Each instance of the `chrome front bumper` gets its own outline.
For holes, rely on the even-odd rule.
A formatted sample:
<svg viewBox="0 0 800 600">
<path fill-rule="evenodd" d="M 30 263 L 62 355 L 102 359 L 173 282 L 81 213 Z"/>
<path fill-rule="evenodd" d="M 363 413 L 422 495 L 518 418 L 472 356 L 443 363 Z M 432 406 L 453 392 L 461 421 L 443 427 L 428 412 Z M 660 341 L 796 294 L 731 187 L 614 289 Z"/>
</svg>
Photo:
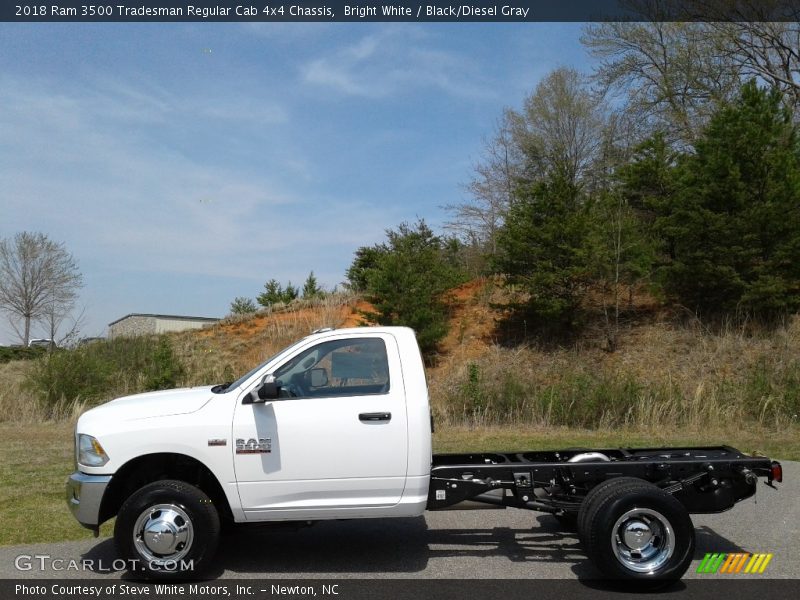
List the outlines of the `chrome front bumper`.
<svg viewBox="0 0 800 600">
<path fill-rule="evenodd" d="M 113 476 L 107 475 L 89 475 L 79 472 L 75 472 L 69 478 L 66 485 L 66 500 L 71 512 L 78 522 L 85 527 L 94 530 L 98 529 L 101 504 L 102 499 L 107 486 Z"/>
</svg>

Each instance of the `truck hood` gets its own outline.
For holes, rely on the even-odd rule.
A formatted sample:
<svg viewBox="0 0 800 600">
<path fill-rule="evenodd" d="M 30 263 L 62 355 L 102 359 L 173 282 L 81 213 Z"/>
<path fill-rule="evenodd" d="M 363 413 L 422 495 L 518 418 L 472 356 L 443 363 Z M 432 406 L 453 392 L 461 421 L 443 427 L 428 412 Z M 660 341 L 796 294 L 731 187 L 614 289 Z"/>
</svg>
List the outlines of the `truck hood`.
<svg viewBox="0 0 800 600">
<path fill-rule="evenodd" d="M 88 411 L 80 419 L 85 422 L 98 419 L 104 421 L 127 421 L 190 413 L 198 410 L 208 402 L 214 395 L 211 391 L 211 386 L 204 386 L 144 393 L 122 397 L 111 401 Z"/>
</svg>

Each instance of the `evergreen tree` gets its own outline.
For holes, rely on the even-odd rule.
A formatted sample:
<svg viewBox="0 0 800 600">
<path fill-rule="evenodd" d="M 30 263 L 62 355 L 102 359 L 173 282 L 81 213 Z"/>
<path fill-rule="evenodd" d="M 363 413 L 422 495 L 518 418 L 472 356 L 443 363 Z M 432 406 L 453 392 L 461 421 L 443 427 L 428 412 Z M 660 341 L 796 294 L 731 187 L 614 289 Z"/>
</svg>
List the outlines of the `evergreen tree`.
<svg viewBox="0 0 800 600">
<path fill-rule="evenodd" d="M 678 188 L 679 181 L 677 165 L 681 155 L 671 148 L 662 132 L 658 132 L 636 148 L 630 162 L 622 166 L 617 173 L 617 179 L 621 196 L 641 224 L 641 231 L 646 234 L 656 253 L 652 258 L 663 263 L 674 258 L 675 247 L 674 240 L 664 231 L 663 227 L 657 227 L 660 219 L 669 215 L 674 207 L 674 198 Z"/>
<path fill-rule="evenodd" d="M 281 295 L 281 301 L 287 304 L 298 298 L 299 292 L 298 288 L 292 285 L 291 281 L 289 281 L 286 287 L 283 291 Z"/>
<path fill-rule="evenodd" d="M 509 211 L 509 216 L 498 238 L 499 253 L 495 260 L 495 269 L 507 277 L 507 282 L 528 293 L 528 300 L 523 309 L 532 316 L 555 325 L 569 327 L 575 324 L 578 308 L 592 277 L 590 262 L 592 254 L 590 228 L 591 224 L 590 203 L 575 185 L 561 178 L 535 183 L 518 189 L 516 201 Z"/>
<path fill-rule="evenodd" d="M 230 309 L 230 314 L 247 314 L 256 312 L 256 306 L 252 299 L 245 297 L 237 297 L 231 302 Z"/>
<path fill-rule="evenodd" d="M 671 201 L 676 189 L 675 167 L 679 156 L 667 143 L 663 133 L 658 132 L 634 149 L 631 160 L 620 168 L 617 174 L 617 179 L 621 185 L 621 190 L 627 204 L 638 213 L 645 222 L 651 223 L 658 217 L 668 214 Z"/>
<path fill-rule="evenodd" d="M 256 299 L 261 306 L 268 307 L 278 302 L 282 302 L 284 297 L 284 292 L 280 283 L 276 279 L 271 279 L 265 283 L 264 290 Z"/>
<path fill-rule="evenodd" d="M 348 277 L 362 279 L 365 285 L 367 299 L 374 305 L 375 311 L 366 315 L 380 324 L 408 326 L 415 330 L 422 353 L 429 354 L 435 351 L 438 343 L 447 334 L 447 313 L 446 292 L 464 280 L 463 272 L 459 267 L 453 252 L 453 246 L 446 240 L 434 234 L 423 220 L 414 225 L 402 224 L 395 230 L 387 230 L 387 242 L 369 249 L 360 248 L 348 273 Z"/>
<path fill-rule="evenodd" d="M 355 257 L 351 265 L 347 270 L 346 275 L 348 282 L 348 287 L 355 292 L 364 292 L 367 290 L 369 271 L 377 267 L 379 259 L 387 250 L 386 246 L 379 245 L 374 246 L 366 246 L 358 248 L 355 253 Z"/>
<path fill-rule="evenodd" d="M 316 278 L 312 269 L 312 271 L 309 274 L 303 286 L 302 293 L 303 298 L 309 299 L 310 298 L 318 297 L 323 295 L 323 290 L 319 286 Z"/>
<path fill-rule="evenodd" d="M 789 112 L 781 106 L 781 93 L 758 88 L 754 81 L 744 85 L 738 101 L 720 109 L 713 117 L 705 133 L 697 143 L 694 154 L 686 157 L 681 167 L 679 185 L 670 214 L 656 222 L 665 238 L 674 241 L 674 256 L 662 272 L 666 289 L 686 305 L 704 314 L 717 314 L 741 311 L 765 318 L 800 308 L 800 154 L 797 134 Z"/>
</svg>

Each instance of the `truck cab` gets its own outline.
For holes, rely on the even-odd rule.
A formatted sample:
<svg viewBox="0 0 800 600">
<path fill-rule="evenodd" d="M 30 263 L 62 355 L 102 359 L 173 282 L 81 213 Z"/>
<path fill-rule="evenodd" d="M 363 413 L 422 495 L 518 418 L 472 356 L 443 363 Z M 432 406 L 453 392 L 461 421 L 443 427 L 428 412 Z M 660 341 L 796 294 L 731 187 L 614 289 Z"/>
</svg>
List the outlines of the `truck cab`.
<svg viewBox="0 0 800 600">
<path fill-rule="evenodd" d="M 293 344 L 232 383 L 134 395 L 114 400 L 82 414 L 76 426 L 76 470 L 67 483 L 67 502 L 78 522 L 96 532 L 101 523 L 122 512 L 116 526 L 127 523 L 126 514 L 141 509 L 132 522 L 146 550 L 146 529 L 181 529 L 180 522 L 192 525 L 192 538 L 198 534 L 186 510 L 167 519 L 138 519 L 148 507 L 126 506 L 146 485 L 164 481 L 184 481 L 204 496 L 222 519 L 240 523 L 266 521 L 304 521 L 334 518 L 360 518 L 420 515 L 426 509 L 431 463 L 430 414 L 424 368 L 413 331 L 402 327 L 320 330 Z M 180 552 L 137 554 L 121 551 L 131 559 L 179 556 Z"/>
<path fill-rule="evenodd" d="M 423 366 L 412 330 L 401 328 L 359 329 L 322 332 L 309 337 L 226 393 L 232 397 L 232 460 L 242 511 L 247 521 L 302 519 L 341 518 L 345 511 L 356 517 L 411 515 L 421 514 L 426 506 L 431 459 L 431 444 L 428 401 Z"/>
</svg>

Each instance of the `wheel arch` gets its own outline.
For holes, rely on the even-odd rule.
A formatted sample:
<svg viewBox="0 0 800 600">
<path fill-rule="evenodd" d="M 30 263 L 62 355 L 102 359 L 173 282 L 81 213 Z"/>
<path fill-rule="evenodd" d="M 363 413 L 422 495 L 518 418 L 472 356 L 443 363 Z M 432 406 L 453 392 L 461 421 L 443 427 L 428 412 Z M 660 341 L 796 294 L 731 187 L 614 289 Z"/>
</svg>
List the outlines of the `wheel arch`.
<svg viewBox="0 0 800 600">
<path fill-rule="evenodd" d="M 208 467 L 196 458 L 181 453 L 152 453 L 139 456 L 130 460 L 119 468 L 113 476 L 103 496 L 100 508 L 99 523 L 103 523 L 116 515 L 124 502 L 131 494 L 145 485 L 161 480 L 171 479 L 178 480 L 195 486 L 204 492 L 212 501 L 220 514 L 220 518 L 232 520 L 232 511 L 226 495 L 218 479 Z"/>
</svg>

